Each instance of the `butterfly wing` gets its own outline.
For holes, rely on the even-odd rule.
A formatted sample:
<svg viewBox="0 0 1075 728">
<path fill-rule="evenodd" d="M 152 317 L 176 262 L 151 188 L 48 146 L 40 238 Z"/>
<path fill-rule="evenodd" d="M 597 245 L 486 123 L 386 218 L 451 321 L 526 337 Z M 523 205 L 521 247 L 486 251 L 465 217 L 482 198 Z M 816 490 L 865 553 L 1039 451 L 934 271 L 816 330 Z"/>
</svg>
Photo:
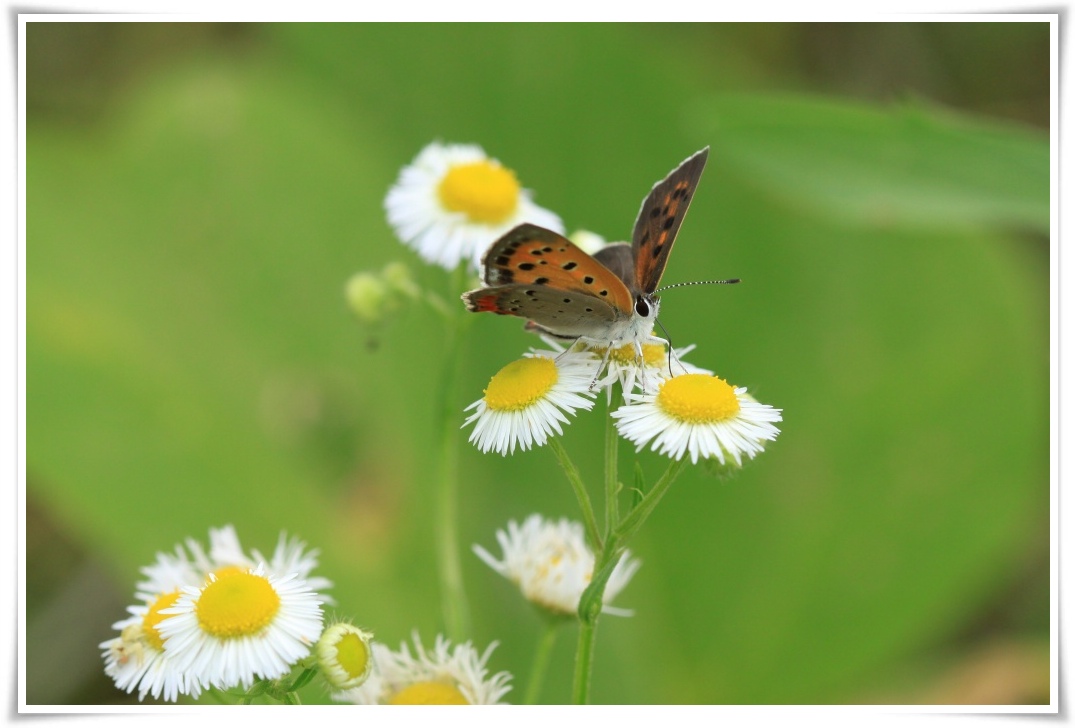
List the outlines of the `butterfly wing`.
<svg viewBox="0 0 1075 728">
<path fill-rule="evenodd" d="M 535 287 L 545 287 L 558 291 L 592 297 L 627 316 L 633 311 L 634 299 L 624 282 L 614 273 L 560 234 L 532 224 L 523 224 L 514 228 L 492 244 L 483 258 L 484 283 L 492 287 L 516 285 Z"/>
<path fill-rule="evenodd" d="M 632 239 L 635 267 L 635 282 L 638 292 L 651 293 L 656 289 L 662 276 L 672 247 L 704 168 L 710 149 L 706 147 L 688 158 L 664 179 L 656 184 L 643 202 L 633 232 Z"/>
<path fill-rule="evenodd" d="M 514 315 L 529 319 L 537 328 L 561 337 L 576 338 L 580 336 L 590 336 L 614 323 L 620 317 L 611 305 L 603 300 L 587 293 L 563 290 L 540 284 L 511 284 L 471 291 L 462 295 L 467 310 L 474 312 L 491 312 L 503 315 Z"/>
</svg>

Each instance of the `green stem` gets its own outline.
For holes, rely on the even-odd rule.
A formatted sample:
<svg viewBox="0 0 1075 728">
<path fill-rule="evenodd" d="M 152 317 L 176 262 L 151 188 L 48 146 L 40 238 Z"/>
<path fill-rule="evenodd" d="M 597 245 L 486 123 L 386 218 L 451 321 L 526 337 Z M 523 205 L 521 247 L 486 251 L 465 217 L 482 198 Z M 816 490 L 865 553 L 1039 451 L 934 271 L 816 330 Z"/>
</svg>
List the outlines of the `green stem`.
<svg viewBox="0 0 1075 728">
<path fill-rule="evenodd" d="M 457 643 L 466 639 L 469 632 L 469 612 L 462 577 L 458 532 L 459 475 L 458 470 L 460 439 L 459 422 L 462 414 L 456 396 L 461 364 L 463 325 L 457 312 L 445 311 L 444 321 L 447 329 L 447 338 L 440 392 L 439 423 L 438 491 L 436 501 L 436 533 L 438 569 L 441 586 L 442 614 L 447 635 Z M 452 277 L 453 290 L 462 290 L 465 270 L 461 265 Z"/>
<path fill-rule="evenodd" d="M 579 622 L 579 635 L 575 667 L 573 687 L 573 703 L 579 705 L 588 704 L 593 654 L 596 638 L 597 619 L 590 620 L 584 619 Z"/>
<path fill-rule="evenodd" d="M 637 532 L 685 466 L 685 461 L 673 460 L 662 477 L 620 524 L 610 532 L 595 562 L 591 584 L 583 593 L 579 607 L 580 630 L 576 656 L 573 690 L 573 698 L 576 705 L 588 702 L 597 624 L 604 602 L 603 596 L 609 577 L 622 555 L 627 543 Z"/>
<path fill-rule="evenodd" d="M 625 545 L 630 540 L 653 511 L 658 503 L 688 462 L 684 460 L 672 460 L 668 468 L 652 489 L 647 492 L 638 504 L 615 530 L 610 538 L 610 543 L 618 545 Z"/>
<path fill-rule="evenodd" d="M 606 416 L 606 426 L 604 455 L 605 473 L 606 520 L 606 537 L 610 536 L 619 520 L 618 495 L 618 448 L 619 436 L 611 416 L 612 403 L 610 399 Z M 613 397 L 619 394 L 619 387 L 615 386 Z"/>
<path fill-rule="evenodd" d="M 612 569 L 620 554 L 616 543 L 613 539 L 613 533 L 619 519 L 618 498 L 618 436 L 612 416 L 607 416 L 604 453 L 605 477 L 605 500 L 606 529 L 604 541 L 595 541 L 594 551 L 596 555 L 591 584 L 583 593 L 579 606 L 579 634 L 576 656 L 573 689 L 573 700 L 576 705 L 588 703 L 596 636 L 597 622 L 603 606 L 603 594 Z"/>
<path fill-rule="evenodd" d="M 589 495 L 578 471 L 560 442 L 557 438 L 553 437 L 548 440 L 549 447 L 555 455 L 574 491 L 583 514 L 583 519 L 588 536 L 595 551 L 601 548 L 602 541 Z"/>
<path fill-rule="evenodd" d="M 525 695 L 524 704 L 529 705 L 536 705 L 550 660 L 558 629 L 560 625 L 560 620 L 548 618 L 546 626 L 539 639 L 534 658 L 528 685 Z"/>
</svg>

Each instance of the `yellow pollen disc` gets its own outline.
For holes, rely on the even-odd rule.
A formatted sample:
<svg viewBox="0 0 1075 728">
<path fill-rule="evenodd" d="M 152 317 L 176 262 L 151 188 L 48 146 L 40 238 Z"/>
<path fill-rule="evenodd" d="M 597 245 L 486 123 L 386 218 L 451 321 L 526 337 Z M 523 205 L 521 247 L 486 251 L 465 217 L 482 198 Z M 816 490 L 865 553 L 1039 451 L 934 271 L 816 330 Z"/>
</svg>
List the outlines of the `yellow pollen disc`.
<svg viewBox="0 0 1075 728">
<path fill-rule="evenodd" d="M 163 640 L 156 627 L 158 623 L 174 615 L 159 614 L 161 610 L 173 607 L 181 595 L 177 590 L 158 597 L 144 617 L 142 625 L 144 639 L 152 646 L 158 650 L 163 650 Z"/>
<path fill-rule="evenodd" d="M 389 704 L 396 705 L 465 705 L 470 704 L 459 690 L 453 686 L 433 681 L 415 683 L 399 691 L 389 700 Z"/>
<path fill-rule="evenodd" d="M 269 624 L 280 608 L 280 597 L 265 577 L 248 572 L 226 570 L 226 573 L 216 572 L 218 578 L 205 587 L 195 606 L 196 614 L 201 628 L 207 633 L 220 638 L 230 638 L 257 634 Z"/>
<path fill-rule="evenodd" d="M 517 411 L 525 409 L 544 397 L 558 381 L 558 372 L 552 359 L 544 357 L 533 357 L 518 360 L 507 365 L 491 378 L 489 385 L 484 391 L 486 404 L 489 409 L 500 411 Z"/>
<path fill-rule="evenodd" d="M 705 374 L 685 374 L 668 380 L 662 385 L 656 400 L 659 407 L 666 413 L 677 420 L 691 424 L 708 424 L 724 421 L 733 417 L 739 412 L 740 406 L 733 387 L 720 378 Z"/>
<path fill-rule="evenodd" d="M 644 364 L 650 366 L 660 366 L 666 359 L 667 354 L 664 346 L 657 344 L 642 344 L 642 356 Z M 637 354 L 633 344 L 627 344 L 612 349 L 609 354 L 610 359 L 622 365 L 631 365 L 637 363 Z M 601 347 L 595 347 L 591 350 L 598 355 L 603 356 L 607 348 Z"/>
<path fill-rule="evenodd" d="M 465 213 L 472 221 L 486 223 L 500 223 L 515 213 L 520 194 L 520 186 L 513 172 L 488 159 L 452 167 L 439 184 L 438 193 L 441 202 L 448 210 Z"/>
<path fill-rule="evenodd" d="M 348 674 L 349 678 L 356 678 L 364 673 L 368 664 L 369 654 L 366 646 L 356 633 L 346 633 L 336 644 L 336 659 L 340 666 Z"/>
</svg>

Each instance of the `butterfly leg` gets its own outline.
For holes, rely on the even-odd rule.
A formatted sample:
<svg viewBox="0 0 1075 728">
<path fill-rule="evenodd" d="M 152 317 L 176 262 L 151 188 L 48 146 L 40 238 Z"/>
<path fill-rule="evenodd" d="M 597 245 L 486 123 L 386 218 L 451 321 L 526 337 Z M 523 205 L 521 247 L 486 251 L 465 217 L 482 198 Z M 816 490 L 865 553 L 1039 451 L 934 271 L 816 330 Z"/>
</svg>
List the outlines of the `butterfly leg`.
<svg viewBox="0 0 1075 728">
<path fill-rule="evenodd" d="M 644 355 L 641 342 L 636 341 L 634 344 L 636 357 L 636 368 L 639 373 L 640 387 L 643 395 L 648 394 L 647 377 L 647 370 L 645 363 Z"/>
<path fill-rule="evenodd" d="M 570 351 L 574 349 L 575 345 L 580 341 L 582 337 L 576 337 L 561 353 L 556 356 L 555 361 L 558 361 Z"/>
<path fill-rule="evenodd" d="M 589 386 L 589 390 L 593 391 L 597 384 L 609 360 L 613 345 L 613 342 L 609 342 L 605 348 L 605 352 L 602 359 L 601 363 L 596 372 L 594 378 Z"/>
</svg>

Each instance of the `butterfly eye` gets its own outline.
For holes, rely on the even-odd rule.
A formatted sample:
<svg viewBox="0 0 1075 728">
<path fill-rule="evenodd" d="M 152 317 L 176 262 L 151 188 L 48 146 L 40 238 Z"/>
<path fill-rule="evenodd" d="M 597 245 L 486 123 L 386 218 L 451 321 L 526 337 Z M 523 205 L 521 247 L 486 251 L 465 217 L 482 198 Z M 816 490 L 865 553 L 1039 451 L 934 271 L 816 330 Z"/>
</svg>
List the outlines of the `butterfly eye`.
<svg viewBox="0 0 1075 728">
<path fill-rule="evenodd" d="M 644 297 L 640 296 L 636 299 L 635 306 L 635 311 L 638 316 L 645 318 L 649 316 L 651 312 L 651 307 Z"/>
</svg>

